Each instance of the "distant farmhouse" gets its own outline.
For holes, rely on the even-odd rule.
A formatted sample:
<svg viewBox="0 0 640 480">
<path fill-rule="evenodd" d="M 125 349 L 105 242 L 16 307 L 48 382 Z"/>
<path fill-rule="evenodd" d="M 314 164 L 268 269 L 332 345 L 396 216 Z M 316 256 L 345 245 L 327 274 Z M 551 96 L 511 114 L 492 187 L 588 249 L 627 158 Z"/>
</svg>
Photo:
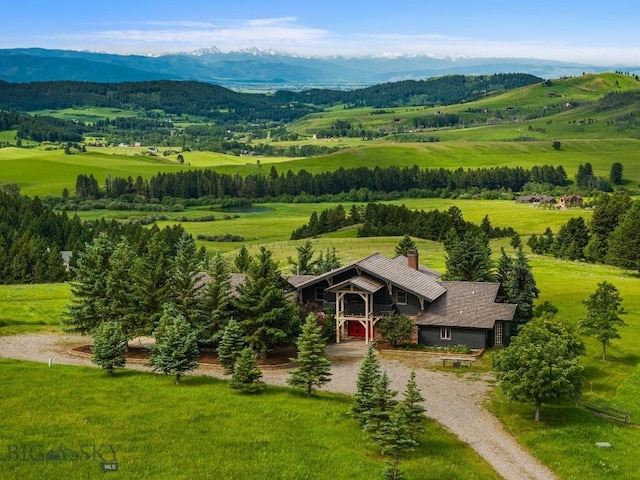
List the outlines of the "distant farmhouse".
<svg viewBox="0 0 640 480">
<path fill-rule="evenodd" d="M 563 195 L 558 201 L 558 205 L 562 208 L 568 208 L 581 207 L 583 204 L 583 198 L 579 195 Z"/>
<path fill-rule="evenodd" d="M 533 195 L 523 195 L 516 197 L 516 203 L 529 204 L 533 206 L 549 206 L 553 205 L 557 208 L 569 208 L 582 207 L 583 203 L 583 198 L 579 195 L 565 195 L 560 197 L 557 201 L 553 196 L 540 194 L 535 194 Z"/>
<path fill-rule="evenodd" d="M 471 348 L 479 349 L 508 344 L 516 305 L 500 302 L 504 297 L 500 283 L 460 282 L 444 282 L 439 280 L 440 273 L 419 265 L 417 252 L 409 252 L 408 256 L 389 258 L 377 253 L 351 264 L 317 276 L 304 275 L 288 277 L 288 282 L 294 288 L 297 304 L 316 304 L 321 312 L 333 311 L 336 319 L 337 343 L 348 337 L 362 337 L 367 344 L 376 338 L 376 325 L 386 314 L 393 313 L 405 314 L 415 321 L 414 341 L 427 346 L 442 346 L 465 345 Z"/>
</svg>

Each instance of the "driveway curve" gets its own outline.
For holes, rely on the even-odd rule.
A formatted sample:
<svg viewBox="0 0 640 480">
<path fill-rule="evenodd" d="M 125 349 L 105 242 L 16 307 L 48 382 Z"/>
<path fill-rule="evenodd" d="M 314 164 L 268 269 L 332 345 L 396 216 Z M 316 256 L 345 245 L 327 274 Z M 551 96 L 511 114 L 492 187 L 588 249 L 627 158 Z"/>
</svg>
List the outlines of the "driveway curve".
<svg viewBox="0 0 640 480">
<path fill-rule="evenodd" d="M 480 454 L 505 480 L 556 480 L 554 473 L 536 459 L 510 435 L 503 428 L 498 419 L 485 409 L 483 405 L 492 388 L 492 374 L 459 375 L 420 368 L 416 370 L 416 380 L 424 398 L 428 416 L 437 421 Z M 90 359 L 69 354 L 70 347 L 90 343 L 90 338 L 70 335 L 42 334 L 26 334 L 13 336 L 0 337 L 0 356 L 6 358 L 77 365 L 93 365 Z M 364 348 L 357 344 L 343 344 L 329 347 L 328 353 L 332 361 L 332 380 L 324 390 L 340 393 L 354 394 L 360 359 L 364 354 Z M 402 361 L 381 358 L 381 365 L 392 381 L 391 387 L 401 392 L 405 387 L 410 370 Z M 286 385 L 287 370 L 263 370 L 265 382 L 277 385 Z M 201 366 L 195 373 L 219 377 L 223 377 L 220 370 Z M 128 368 L 148 370 L 142 363 L 129 363 Z"/>
</svg>

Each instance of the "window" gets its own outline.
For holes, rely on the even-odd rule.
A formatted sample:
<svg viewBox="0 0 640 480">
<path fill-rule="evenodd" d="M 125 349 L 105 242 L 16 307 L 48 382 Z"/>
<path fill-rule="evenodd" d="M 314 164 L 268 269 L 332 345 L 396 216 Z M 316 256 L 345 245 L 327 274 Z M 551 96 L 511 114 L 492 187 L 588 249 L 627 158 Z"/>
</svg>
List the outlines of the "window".
<svg viewBox="0 0 640 480">
<path fill-rule="evenodd" d="M 398 290 L 396 293 L 396 302 L 399 304 L 407 304 L 407 292 L 403 290 Z"/>
<path fill-rule="evenodd" d="M 440 330 L 440 338 L 444 340 L 451 340 L 451 328 L 449 327 L 441 327 Z"/>
<path fill-rule="evenodd" d="M 320 287 L 319 287 L 315 289 L 315 300 L 318 301 L 324 301 L 325 299 L 325 289 Z"/>
</svg>

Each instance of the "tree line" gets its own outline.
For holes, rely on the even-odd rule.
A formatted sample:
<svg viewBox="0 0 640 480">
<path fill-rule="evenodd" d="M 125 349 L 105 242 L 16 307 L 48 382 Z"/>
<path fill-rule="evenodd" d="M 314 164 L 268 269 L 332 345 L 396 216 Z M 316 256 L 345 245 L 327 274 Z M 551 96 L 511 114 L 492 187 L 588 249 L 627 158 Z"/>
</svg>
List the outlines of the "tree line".
<svg viewBox="0 0 640 480">
<path fill-rule="evenodd" d="M 389 193 L 395 192 L 397 196 L 426 197 L 433 196 L 435 192 L 450 191 L 463 191 L 475 189 L 521 191 L 526 183 L 546 183 L 556 186 L 566 185 L 567 177 L 564 167 L 545 165 L 525 169 L 521 167 L 498 167 L 471 169 L 420 168 L 416 165 L 410 167 L 362 167 L 346 169 L 342 167 L 332 172 L 312 173 L 304 169 L 294 172 L 279 173 L 274 165 L 268 173 L 246 175 L 220 173 L 210 169 L 203 169 L 166 173 L 159 173 L 146 180 L 135 181 L 112 176 L 108 180 L 110 185 L 121 184 L 122 188 L 95 192 L 93 180 L 91 188 L 85 188 L 88 176 L 78 175 L 76 195 L 81 198 L 93 198 L 97 196 L 117 197 L 123 194 L 134 194 L 161 201 L 165 198 L 195 199 L 203 197 L 224 198 L 239 198 L 290 201 L 296 196 L 306 195 L 316 200 L 330 200 L 329 196 L 361 191 Z"/>
<path fill-rule="evenodd" d="M 0 131 L 17 130 L 16 137 L 22 139 L 28 139 L 37 142 L 64 142 L 68 141 L 75 142 L 79 142 L 83 141 L 83 134 L 86 128 L 84 124 L 55 118 L 47 116 L 34 116 L 11 112 L 0 111 Z"/>
<path fill-rule="evenodd" d="M 527 243 L 535 254 L 550 254 L 556 257 L 573 260 L 584 260 L 596 263 L 605 263 L 621 267 L 640 271 L 640 202 L 623 193 L 611 194 L 604 193 L 595 198 L 593 209 L 593 216 L 586 222 L 582 216 L 570 219 L 554 234 L 549 227 L 542 235 L 532 234 Z"/>
<path fill-rule="evenodd" d="M 181 226 L 170 227 L 161 231 L 156 227 L 146 229 L 138 224 L 121 224 L 115 221 L 108 222 L 103 219 L 93 222 L 84 222 L 76 215 L 70 218 L 66 213 L 54 212 L 52 208 L 37 197 L 30 199 L 15 192 L 9 193 L 0 189 L 0 284 L 60 282 L 68 280 L 69 275 L 63 262 L 61 251 L 71 251 L 71 265 L 75 264 L 78 253 L 101 232 L 113 239 L 124 237 L 137 247 L 142 247 L 155 232 L 170 242 L 183 231 Z"/>
<path fill-rule="evenodd" d="M 210 120 L 233 121 L 251 121 L 265 119 L 289 122 L 318 110 L 317 106 L 344 104 L 356 106 L 388 107 L 414 105 L 452 104 L 476 99 L 491 92 L 497 92 L 541 82 L 540 78 L 526 74 L 497 74 L 472 76 L 454 75 L 416 81 L 410 80 L 389 83 L 347 91 L 311 89 L 300 92 L 278 91 L 274 94 L 244 93 L 201 82 L 162 80 L 158 81 L 107 83 L 64 81 L 18 83 L 0 82 L 0 108 L 13 111 L 30 111 L 88 106 L 119 108 L 126 110 L 144 109 L 149 110 L 160 109 L 175 115 L 187 114 L 200 116 Z"/>
</svg>

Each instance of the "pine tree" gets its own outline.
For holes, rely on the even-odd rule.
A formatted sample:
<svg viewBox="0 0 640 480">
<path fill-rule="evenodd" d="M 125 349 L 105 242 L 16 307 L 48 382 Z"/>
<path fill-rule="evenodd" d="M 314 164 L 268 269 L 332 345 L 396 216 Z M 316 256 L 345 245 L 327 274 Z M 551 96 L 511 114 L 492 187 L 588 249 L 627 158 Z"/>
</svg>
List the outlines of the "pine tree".
<svg viewBox="0 0 640 480">
<path fill-rule="evenodd" d="M 236 269 L 239 273 L 247 273 L 249 270 L 253 259 L 248 250 L 244 244 L 240 249 L 237 255 L 234 260 L 234 264 Z"/>
<path fill-rule="evenodd" d="M 516 233 L 515 233 L 511 236 L 510 241 L 510 243 L 511 247 L 515 250 L 522 248 L 522 242 L 520 236 Z"/>
<path fill-rule="evenodd" d="M 506 283 L 509 273 L 512 269 L 513 261 L 512 257 L 506 253 L 504 247 L 500 247 L 501 254 L 498 260 L 496 268 L 496 281 L 503 285 Z"/>
<path fill-rule="evenodd" d="M 138 312 L 140 319 L 141 334 L 151 335 L 158 324 L 162 315 L 162 305 L 169 300 L 169 294 L 171 266 L 170 252 L 168 242 L 163 240 L 160 230 L 156 229 L 151 236 L 145 246 L 145 251 L 134 260 L 132 269 L 133 281 L 136 292 Z"/>
<path fill-rule="evenodd" d="M 256 393 L 262 391 L 266 387 L 265 383 L 261 381 L 262 375 L 261 371 L 256 367 L 256 358 L 255 354 L 251 348 L 248 347 L 243 349 L 236 363 L 233 376 L 230 382 L 230 387 L 245 393 Z"/>
<path fill-rule="evenodd" d="M 352 416 L 360 420 L 361 424 L 364 425 L 366 412 L 370 410 L 372 406 L 374 390 L 378 379 L 381 374 L 379 361 L 376 356 L 374 348 L 370 345 L 368 348 L 359 370 L 356 386 L 357 390 L 353 398 L 351 410 Z"/>
<path fill-rule="evenodd" d="M 631 206 L 613 232 L 609 239 L 609 250 L 607 256 L 607 260 L 614 265 L 624 268 L 640 271 L 640 201 L 634 201 Z"/>
<path fill-rule="evenodd" d="M 272 252 L 263 246 L 251 267 L 243 284 L 238 287 L 239 296 L 233 300 L 235 315 L 245 335 L 245 339 L 253 349 L 259 352 L 262 358 L 266 358 L 267 352 L 273 346 L 290 341 L 298 335 L 300 322 L 297 308 L 291 301 L 286 298 L 277 264 L 272 257 Z"/>
<path fill-rule="evenodd" d="M 115 321 L 107 321 L 100 324 L 95 330 L 93 335 L 94 339 L 91 349 L 93 354 L 92 358 L 92 362 L 107 370 L 109 375 L 113 375 L 115 368 L 124 366 L 126 362 L 124 354 L 127 341 L 124 333 L 119 323 Z"/>
<path fill-rule="evenodd" d="M 288 261 L 292 266 L 292 274 L 304 275 L 311 274 L 314 268 L 315 264 L 313 261 L 314 252 L 312 240 L 306 240 L 303 245 L 296 246 L 297 255 L 297 259 L 295 260 L 288 256 Z"/>
<path fill-rule="evenodd" d="M 201 289 L 200 296 L 203 319 L 199 338 L 203 343 L 215 344 L 220 341 L 225 324 L 230 313 L 230 296 L 232 288 L 229 268 L 226 262 L 220 253 L 216 252 L 210 259 L 207 271 L 210 277 L 210 281 Z"/>
<path fill-rule="evenodd" d="M 106 319 L 119 322 L 125 335 L 130 339 L 145 333 L 145 327 L 138 322 L 144 319 L 139 313 L 138 304 L 137 290 L 132 273 L 131 262 L 135 255 L 127 239 L 123 237 L 115 247 L 110 259 L 110 269 L 107 276 L 106 290 L 109 306 Z"/>
<path fill-rule="evenodd" d="M 539 290 L 536 285 L 531 268 L 526 257 L 521 247 L 516 251 L 516 255 L 504 285 L 508 302 L 517 304 L 514 320 L 521 323 L 527 322 L 533 318 L 533 302 L 539 295 Z"/>
<path fill-rule="evenodd" d="M 412 250 L 417 251 L 417 246 L 411 237 L 406 233 L 395 248 L 395 254 L 400 255 L 407 256 L 408 252 Z"/>
<path fill-rule="evenodd" d="M 406 407 L 406 412 L 407 420 L 410 432 L 410 438 L 416 440 L 417 435 L 424 431 L 424 422 L 426 418 L 425 414 L 426 408 L 421 404 L 424 402 L 424 398 L 417 386 L 415 370 L 412 369 L 405 389 L 403 393 L 403 399 L 401 403 Z"/>
<path fill-rule="evenodd" d="M 195 242 L 190 234 L 183 232 L 176 246 L 176 254 L 172 262 L 170 278 L 170 298 L 179 308 L 183 316 L 200 335 L 200 323 L 202 315 L 198 295 L 198 282 L 201 278 L 204 267 L 202 255 L 198 252 Z"/>
<path fill-rule="evenodd" d="M 468 231 L 461 236 L 450 237 L 448 242 L 445 244 L 446 260 L 446 272 L 442 279 L 453 281 L 466 281 L 487 282 L 493 280 L 492 268 L 492 264 L 490 256 L 491 252 L 487 239 L 482 236 L 475 236 L 472 232 Z"/>
<path fill-rule="evenodd" d="M 364 413 L 363 417 L 364 421 L 363 429 L 373 438 L 379 434 L 380 430 L 389 419 L 391 412 L 399 402 L 395 398 L 397 392 L 390 389 L 390 381 L 386 371 L 383 371 L 376 380 L 371 398 L 371 405 Z"/>
<path fill-rule="evenodd" d="M 85 334 L 89 333 L 101 323 L 103 318 L 108 318 L 111 303 L 106 295 L 108 275 L 110 270 L 110 260 L 114 247 L 106 233 L 100 233 L 91 243 L 86 245 L 84 250 L 78 254 L 77 265 L 74 269 L 75 278 L 71 285 L 72 299 L 63 319 L 63 323 L 69 326 L 69 331 Z"/>
<path fill-rule="evenodd" d="M 149 365 L 155 370 L 159 370 L 166 375 L 175 375 L 175 382 L 179 385 L 181 376 L 185 373 L 198 367 L 199 352 L 196 333 L 175 305 L 165 304 L 163 308 L 164 313 L 159 326 L 154 332 L 156 342 L 150 349 Z"/>
<path fill-rule="evenodd" d="M 224 369 L 224 373 L 229 375 L 234 373 L 235 365 L 242 351 L 245 347 L 242 332 L 236 321 L 232 318 L 224 329 L 221 341 L 217 349 L 218 357 Z"/>
<path fill-rule="evenodd" d="M 310 397 L 315 387 L 320 387 L 329 382 L 331 375 L 331 364 L 325 355 L 325 342 L 323 338 L 321 329 L 317 324 L 316 319 L 314 314 L 309 314 L 303 326 L 301 334 L 298 339 L 297 346 L 299 352 L 297 358 L 291 360 L 298 363 L 298 368 L 290 373 L 287 383 L 294 388 L 302 388 L 306 390 L 307 396 Z"/>
<path fill-rule="evenodd" d="M 327 248 L 325 252 L 321 252 L 318 258 L 315 263 L 313 273 L 319 275 L 330 271 L 339 268 L 341 265 L 341 261 L 339 257 L 336 252 L 336 247 Z"/>
<path fill-rule="evenodd" d="M 389 412 L 388 419 L 382 424 L 373 437 L 374 442 L 379 446 L 382 454 L 390 456 L 392 460 L 388 462 L 389 467 L 383 472 L 384 478 L 392 480 L 397 480 L 402 478 L 399 468 L 399 460 L 403 453 L 412 451 L 418 446 L 418 442 L 412 437 L 412 426 L 411 428 L 409 413 L 405 404 L 400 402 Z"/>
</svg>

